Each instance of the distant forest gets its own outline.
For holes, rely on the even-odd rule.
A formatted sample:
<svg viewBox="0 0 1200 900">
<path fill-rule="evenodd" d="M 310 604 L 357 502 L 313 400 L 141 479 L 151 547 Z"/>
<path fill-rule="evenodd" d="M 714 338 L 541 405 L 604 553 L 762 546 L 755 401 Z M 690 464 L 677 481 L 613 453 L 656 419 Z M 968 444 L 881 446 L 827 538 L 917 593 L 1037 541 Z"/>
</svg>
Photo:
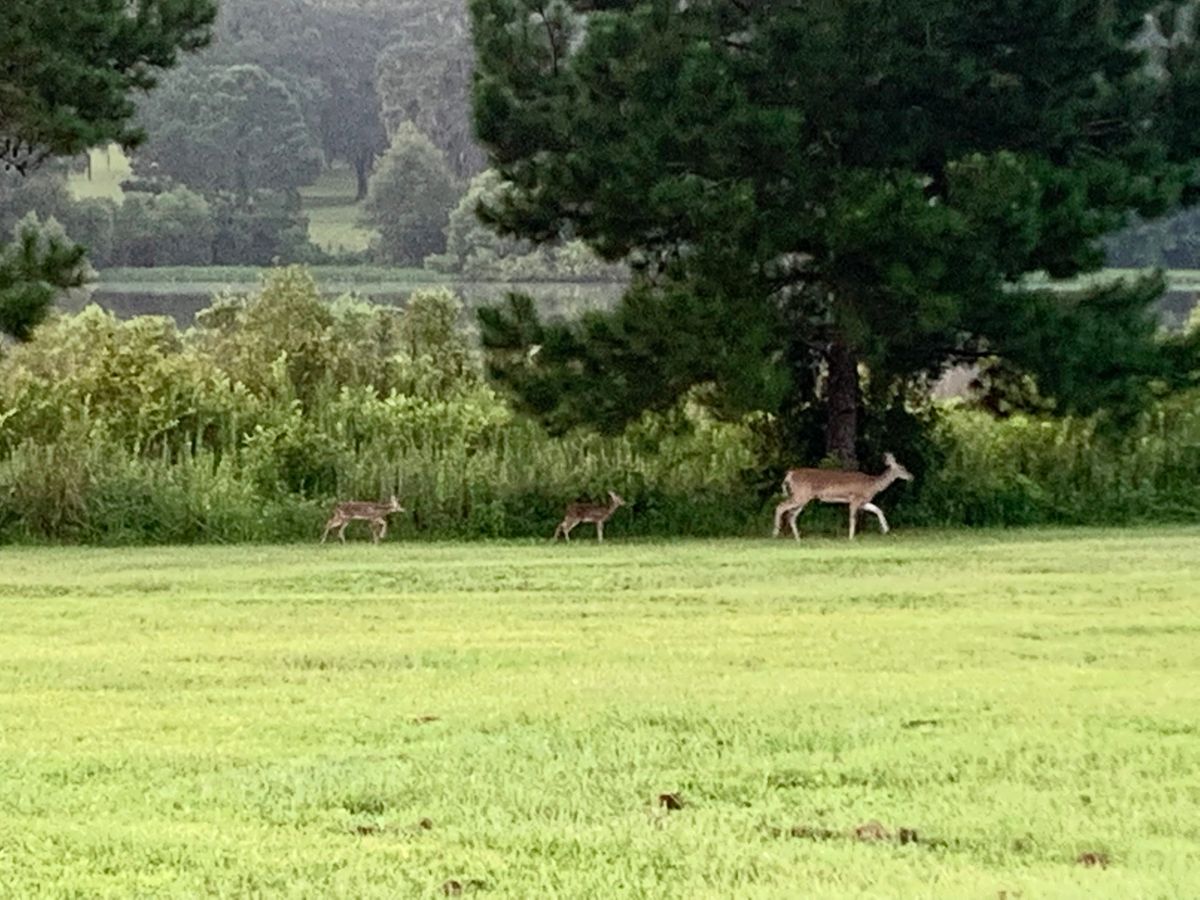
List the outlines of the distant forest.
<svg viewBox="0 0 1200 900">
<path fill-rule="evenodd" d="M 138 119 L 150 138 L 126 161 L 118 149 L 51 163 L 26 176 L 0 171 L 0 231 L 8 235 L 23 218 L 54 219 L 71 239 L 85 246 L 96 268 L 177 266 L 363 263 L 429 268 L 440 273 L 485 280 L 611 280 L 625 277 L 622 269 L 601 263 L 579 241 L 539 246 L 499 237 L 476 222 L 475 205 L 503 188 L 471 134 L 470 95 L 473 55 L 465 0 L 222 0 L 213 44 L 164 74 L 158 87 L 140 100 Z"/>
</svg>

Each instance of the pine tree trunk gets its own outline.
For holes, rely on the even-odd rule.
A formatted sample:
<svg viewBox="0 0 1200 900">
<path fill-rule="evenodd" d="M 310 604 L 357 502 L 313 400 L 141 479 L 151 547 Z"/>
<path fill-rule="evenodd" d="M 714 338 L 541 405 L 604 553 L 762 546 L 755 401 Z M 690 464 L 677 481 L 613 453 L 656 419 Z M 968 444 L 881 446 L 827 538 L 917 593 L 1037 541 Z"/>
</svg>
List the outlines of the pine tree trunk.
<svg viewBox="0 0 1200 900">
<path fill-rule="evenodd" d="M 827 394 L 827 416 L 826 449 L 828 455 L 837 459 L 846 469 L 858 469 L 856 449 L 858 433 L 859 388 L 857 360 L 851 348 L 839 339 L 833 341 L 827 354 L 828 371 Z"/>
</svg>

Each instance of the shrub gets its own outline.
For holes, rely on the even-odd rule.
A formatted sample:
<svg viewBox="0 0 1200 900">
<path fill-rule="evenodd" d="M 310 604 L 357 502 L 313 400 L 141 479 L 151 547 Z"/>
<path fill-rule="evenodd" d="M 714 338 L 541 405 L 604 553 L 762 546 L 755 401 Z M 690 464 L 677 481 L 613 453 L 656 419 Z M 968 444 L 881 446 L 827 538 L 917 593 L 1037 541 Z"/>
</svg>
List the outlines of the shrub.
<svg viewBox="0 0 1200 900">
<path fill-rule="evenodd" d="M 628 279 L 628 271 L 622 266 L 603 262 L 581 241 L 573 240 L 535 246 L 527 241 L 500 235 L 479 221 L 477 211 L 480 206 L 500 202 L 506 185 L 494 170 L 487 170 L 476 176 L 449 216 L 446 232 L 446 253 L 428 257 L 425 264 L 436 271 L 455 274 L 478 280 L 533 281 L 547 280 L 564 281 L 616 281 Z"/>
</svg>

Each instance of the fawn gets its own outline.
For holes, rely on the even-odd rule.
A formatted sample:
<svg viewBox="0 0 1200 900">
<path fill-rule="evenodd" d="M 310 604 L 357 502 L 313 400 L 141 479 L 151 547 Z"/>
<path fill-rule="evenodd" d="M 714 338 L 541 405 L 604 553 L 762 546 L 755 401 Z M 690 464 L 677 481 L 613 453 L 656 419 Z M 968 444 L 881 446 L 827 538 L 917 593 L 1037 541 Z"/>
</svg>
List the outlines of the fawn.
<svg viewBox="0 0 1200 900">
<path fill-rule="evenodd" d="M 344 531 L 352 520 L 366 520 L 370 523 L 374 543 L 378 543 L 385 536 L 387 529 L 387 516 L 393 513 L 405 511 L 393 494 L 387 503 L 353 501 L 341 502 L 335 505 L 333 512 L 326 524 L 320 543 L 325 542 L 330 531 L 337 527 L 340 540 L 345 543 Z"/>
<path fill-rule="evenodd" d="M 603 542 L 603 525 L 619 507 L 626 504 L 624 499 L 614 492 L 609 490 L 610 504 L 606 506 L 597 504 L 575 503 L 568 505 L 562 522 L 557 526 L 552 540 L 557 540 L 560 534 L 568 541 L 570 532 L 576 525 L 582 522 L 595 523 L 598 541 Z"/>
<path fill-rule="evenodd" d="M 809 501 L 814 499 L 828 503 L 849 504 L 849 539 L 855 538 L 857 516 L 860 510 L 873 513 L 878 519 L 883 533 L 887 533 L 889 528 L 882 511 L 870 501 L 897 479 L 912 480 L 913 476 L 907 469 L 897 462 L 891 452 L 884 455 L 886 469 L 880 476 L 872 476 L 856 471 L 814 469 L 810 468 L 792 469 L 785 474 L 783 488 L 788 497 L 776 507 L 773 536 L 778 536 L 784 519 L 790 517 L 790 526 L 795 539 L 801 538 L 795 520 Z"/>
</svg>

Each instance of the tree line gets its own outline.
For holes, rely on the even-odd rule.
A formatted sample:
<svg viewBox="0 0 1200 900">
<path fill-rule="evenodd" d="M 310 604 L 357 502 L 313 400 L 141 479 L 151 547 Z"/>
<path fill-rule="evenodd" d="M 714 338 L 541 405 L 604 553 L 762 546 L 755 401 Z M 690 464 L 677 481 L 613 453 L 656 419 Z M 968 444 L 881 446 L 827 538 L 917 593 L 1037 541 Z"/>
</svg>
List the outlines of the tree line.
<svg viewBox="0 0 1200 900">
<path fill-rule="evenodd" d="M 463 4 L 455 2 L 364 5 L 226 0 L 211 23 L 211 42 L 161 75 L 155 89 L 138 100 L 129 135 L 144 134 L 132 156 L 133 175 L 123 182 L 121 199 L 71 197 L 66 176 L 79 160 L 24 167 L 19 175 L 0 173 L 0 230 L 7 234 L 32 211 L 40 225 L 54 218 L 68 238 L 85 246 L 92 266 L 267 265 L 273 262 L 369 262 L 422 267 L 430 256 L 437 270 L 481 278 L 505 278 L 514 273 L 538 279 L 618 277 L 622 274 L 595 261 L 581 243 L 573 246 L 558 267 L 555 250 L 494 242 L 463 203 L 488 183 L 482 150 L 471 137 L 468 92 L 472 56 Z M 326 167 L 341 161 L 356 171 L 362 223 L 377 233 L 370 252 L 327 251 L 308 240 L 309 223 L 299 193 Z M 452 228 L 464 252 L 447 251 L 447 228 Z"/>
</svg>

